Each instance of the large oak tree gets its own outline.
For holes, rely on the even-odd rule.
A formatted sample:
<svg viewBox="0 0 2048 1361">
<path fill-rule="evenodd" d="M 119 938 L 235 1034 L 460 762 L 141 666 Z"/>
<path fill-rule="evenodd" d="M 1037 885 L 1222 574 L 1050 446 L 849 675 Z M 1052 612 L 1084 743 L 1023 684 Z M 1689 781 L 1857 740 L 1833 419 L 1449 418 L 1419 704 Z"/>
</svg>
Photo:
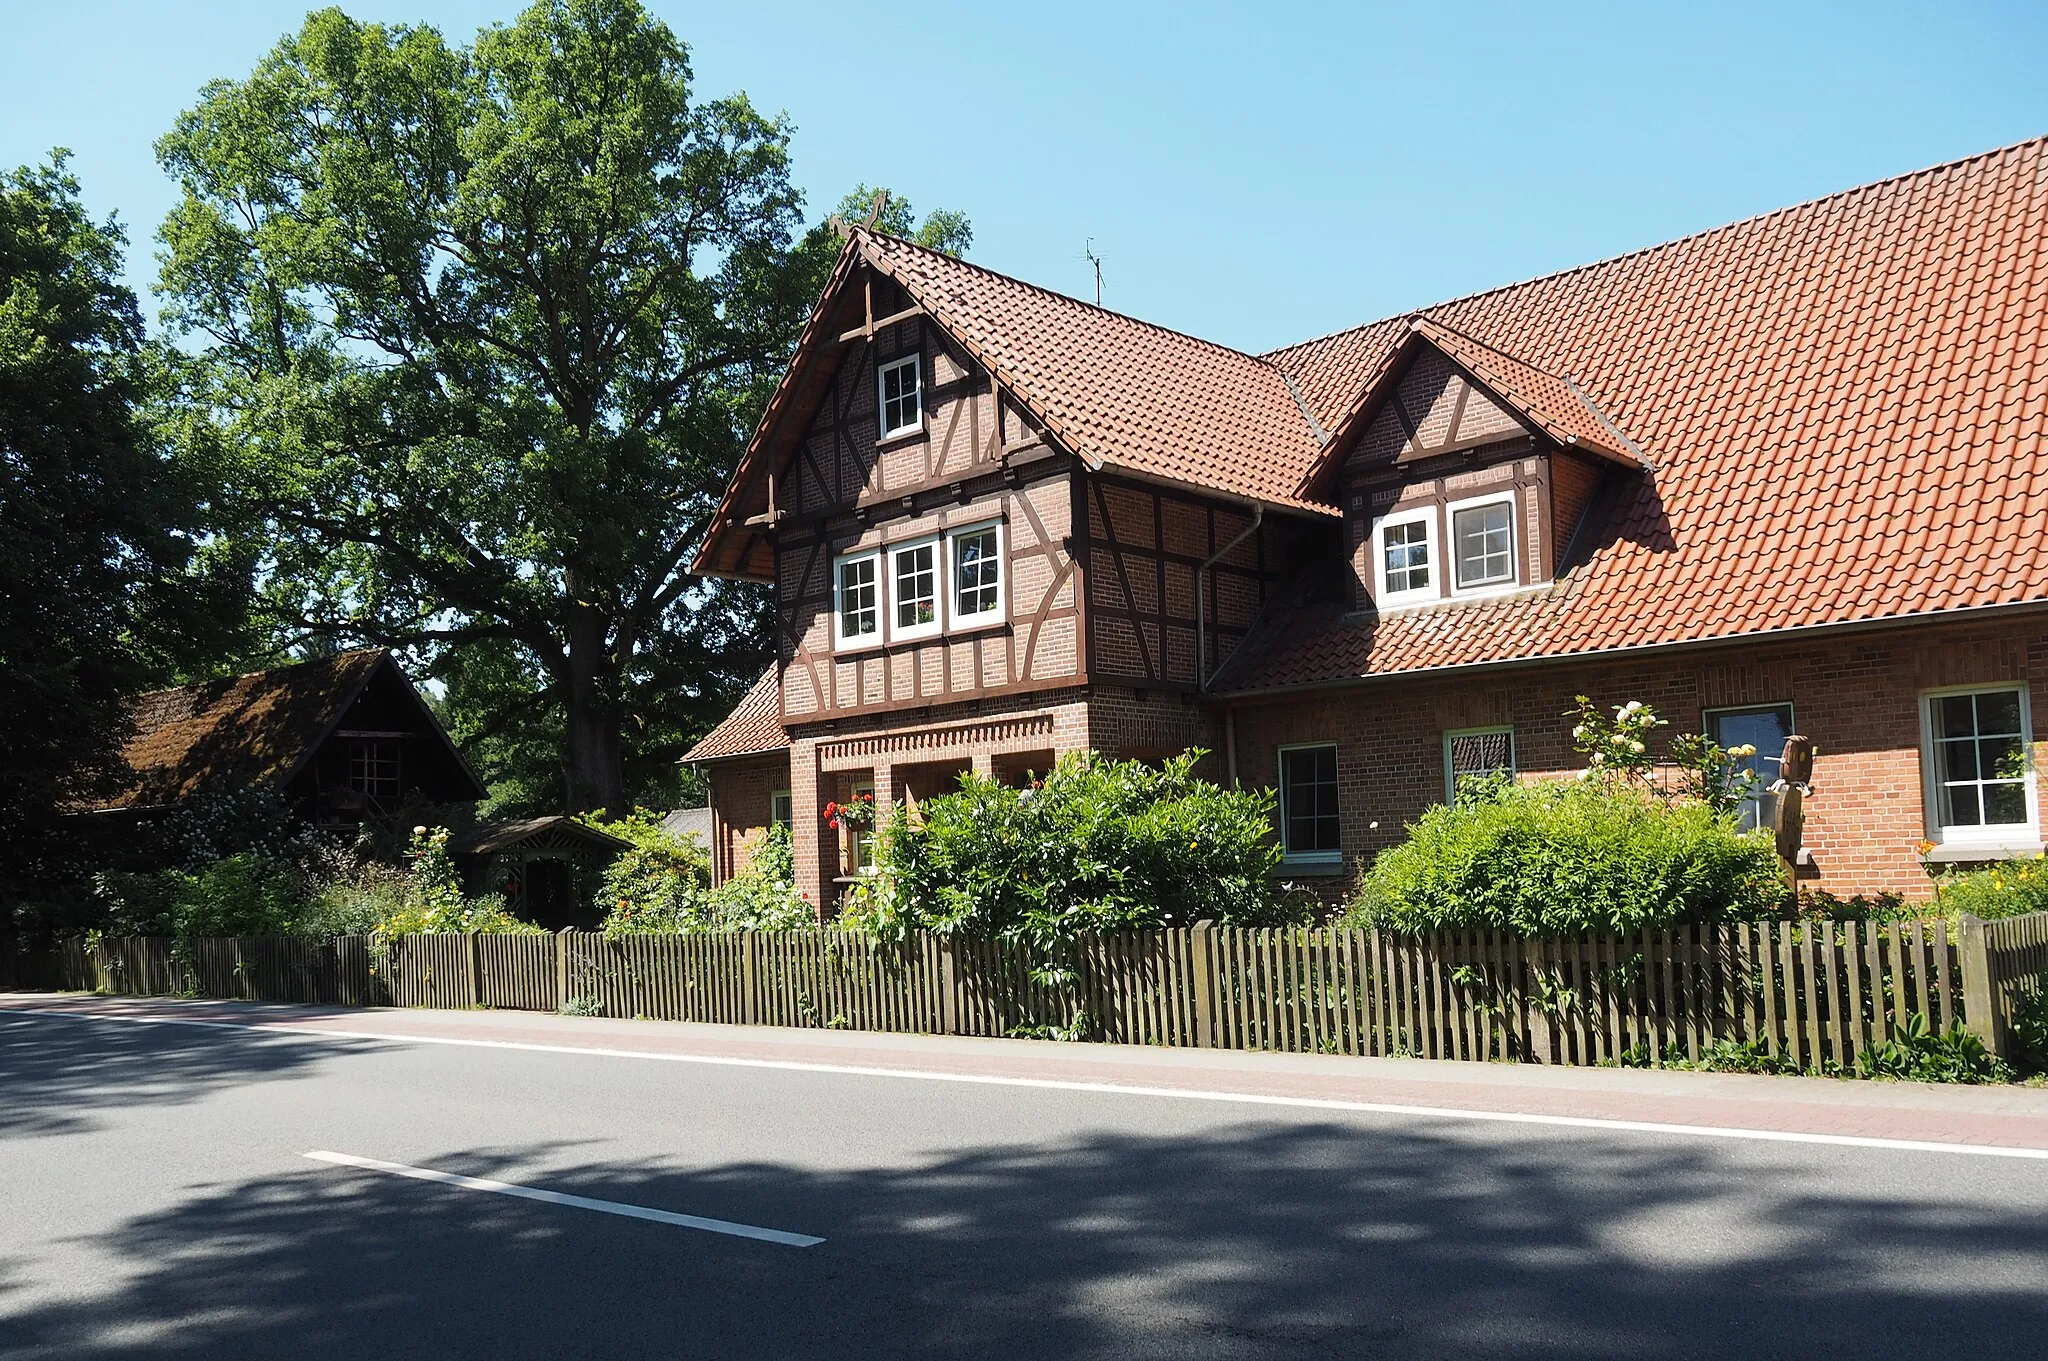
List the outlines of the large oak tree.
<svg viewBox="0 0 2048 1361">
<path fill-rule="evenodd" d="M 632 0 L 545 0 L 463 47 L 428 28 L 362 24 L 333 9 L 313 14 L 245 79 L 212 84 L 157 148 L 184 197 L 161 231 L 166 321 L 202 359 L 183 436 L 233 461 L 247 539 L 262 546 L 265 610 L 297 640 L 384 642 L 415 649 L 450 683 L 450 709 L 473 746 L 505 752 L 557 735 L 563 785 L 547 793 L 576 807 L 620 806 L 721 713 L 770 655 L 767 622 L 758 588 L 695 581 L 682 573 L 837 247 L 826 232 L 802 233 L 800 197 L 789 182 L 788 126 L 738 96 L 695 100 L 685 46 Z M 964 224 L 934 214 L 939 236 L 964 243 Z"/>
</svg>

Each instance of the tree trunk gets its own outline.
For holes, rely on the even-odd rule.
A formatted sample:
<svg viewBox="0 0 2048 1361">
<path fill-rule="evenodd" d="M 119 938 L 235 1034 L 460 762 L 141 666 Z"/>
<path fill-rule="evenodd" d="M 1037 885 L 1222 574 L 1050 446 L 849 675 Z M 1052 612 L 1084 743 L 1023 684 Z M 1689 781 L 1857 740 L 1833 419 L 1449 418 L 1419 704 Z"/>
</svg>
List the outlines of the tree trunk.
<svg viewBox="0 0 2048 1361">
<path fill-rule="evenodd" d="M 595 609 L 575 606 L 568 632 L 567 683 L 564 689 L 564 768 L 567 811 L 582 812 L 603 808 L 616 814 L 625 810 L 621 728 L 624 717 L 618 702 L 617 667 L 607 654 L 605 622 Z"/>
</svg>

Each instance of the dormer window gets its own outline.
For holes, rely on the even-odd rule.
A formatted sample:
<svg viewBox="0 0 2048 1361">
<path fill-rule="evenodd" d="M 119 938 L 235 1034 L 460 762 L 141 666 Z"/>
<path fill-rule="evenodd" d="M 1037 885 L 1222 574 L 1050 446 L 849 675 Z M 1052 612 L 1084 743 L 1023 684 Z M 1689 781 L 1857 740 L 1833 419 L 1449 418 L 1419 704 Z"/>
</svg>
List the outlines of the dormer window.
<svg viewBox="0 0 2048 1361">
<path fill-rule="evenodd" d="M 1457 590 L 1461 592 L 1512 585 L 1516 580 L 1514 532 L 1514 494 L 1508 493 L 1453 505 L 1449 510 Z"/>
<path fill-rule="evenodd" d="M 878 400 L 880 412 L 880 437 L 885 439 L 922 429 L 920 356 L 912 354 L 878 367 Z"/>
<path fill-rule="evenodd" d="M 1436 507 L 1428 506 L 1387 515 L 1374 524 L 1375 599 L 1381 607 L 1437 599 L 1441 591 L 1435 568 Z"/>
</svg>

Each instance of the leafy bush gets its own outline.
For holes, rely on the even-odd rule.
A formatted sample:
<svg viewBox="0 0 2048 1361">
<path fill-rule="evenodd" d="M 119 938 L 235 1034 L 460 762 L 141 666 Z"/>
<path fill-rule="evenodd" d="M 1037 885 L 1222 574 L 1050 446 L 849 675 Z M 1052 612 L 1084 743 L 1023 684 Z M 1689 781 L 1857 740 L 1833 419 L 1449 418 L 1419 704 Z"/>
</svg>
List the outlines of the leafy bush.
<svg viewBox="0 0 2048 1361">
<path fill-rule="evenodd" d="M 1737 832 L 1729 818 L 1705 803 L 1661 798 L 1628 782 L 1602 780 L 1519 785 L 1504 777 L 1464 784 L 1456 807 L 1434 806 L 1409 828 L 1408 840 L 1383 852 L 1361 875 L 1348 918 L 1398 931 L 1490 927 L 1533 936 L 1612 931 L 1720 918 L 1750 918 L 1770 914 L 1785 897 L 1778 862 L 1767 834 Z"/>
<path fill-rule="evenodd" d="M 446 828 L 415 827 L 409 857 L 411 862 L 397 908 L 378 921 L 374 933 L 385 938 L 424 933 L 546 934 L 544 928 L 509 913 L 500 895 L 466 898 L 447 848 L 449 833 Z"/>
<path fill-rule="evenodd" d="M 2024 991 L 2012 1017 L 2012 1028 L 2021 1061 L 2032 1072 L 2048 1072 L 2048 973 L 2033 979 L 2032 986 Z"/>
<path fill-rule="evenodd" d="M 911 930 L 975 933 L 1044 946 L 1070 941 L 1080 932 L 1188 925 L 1204 918 L 1238 925 L 1276 925 L 1305 920 L 1313 905 L 1306 895 L 1274 880 L 1281 852 L 1272 837 L 1272 794 L 1225 790 L 1193 776 L 1201 751 L 1189 751 L 1156 769 L 1135 761 L 1113 761 L 1088 752 L 1069 755 L 1031 789 L 1015 789 L 977 775 L 962 775 L 960 792 L 929 798 L 912 814 L 896 809 L 878 838 L 876 875 L 849 902 L 848 921 L 891 940 Z"/>
<path fill-rule="evenodd" d="M 1966 872 L 1939 873 L 1933 876 L 1936 909 L 1951 919 L 1965 913 L 1989 920 L 2048 910 L 2048 861 L 2038 857 L 2001 863 Z"/>
<path fill-rule="evenodd" d="M 107 930 L 112 934 L 191 937 L 210 936 L 245 936 L 294 933 L 306 898 L 305 881 L 296 868 L 246 851 L 220 859 L 194 872 L 176 869 L 145 873 L 108 872 L 97 876 L 96 887 L 107 908 Z"/>
<path fill-rule="evenodd" d="M 643 827 L 629 833 L 612 823 L 606 828 L 635 841 L 635 847 L 615 860 L 601 883 L 599 903 L 607 910 L 601 930 L 611 939 L 629 935 L 749 930 L 776 931 L 800 930 L 817 925 L 816 909 L 794 889 L 794 856 L 789 829 L 777 824 L 767 828 L 755 845 L 746 870 L 714 888 L 709 886 L 709 863 L 701 850 L 662 831 L 656 821 L 651 832 Z"/>
<path fill-rule="evenodd" d="M 1981 1039 L 1957 1020 L 1939 1034 L 1931 1033 L 1924 1016 L 1909 1014 L 1900 1035 L 1863 1053 L 1858 1064 L 1863 1076 L 1930 1082 L 1977 1084 L 2010 1080 L 2010 1068 L 1988 1052 Z"/>
</svg>

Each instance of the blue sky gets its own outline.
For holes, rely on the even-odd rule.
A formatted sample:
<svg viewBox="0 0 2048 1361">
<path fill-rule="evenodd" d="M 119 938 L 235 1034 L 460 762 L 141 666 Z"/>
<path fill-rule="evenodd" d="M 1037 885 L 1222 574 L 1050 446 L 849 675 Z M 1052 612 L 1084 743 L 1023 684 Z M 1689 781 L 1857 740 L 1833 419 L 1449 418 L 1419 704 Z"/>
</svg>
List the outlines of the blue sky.
<svg viewBox="0 0 2048 1361">
<path fill-rule="evenodd" d="M 819 215 L 856 181 L 890 184 L 919 207 L 959 207 L 974 220 L 975 261 L 1081 297 L 1092 289 L 1084 241 L 1104 256 L 1105 305 L 1246 349 L 1268 348 L 1482 288 L 1580 264 L 1892 174 L 2048 133 L 2048 4 L 1857 4 L 1075 5 L 702 4 L 652 0 L 652 6 L 692 47 L 701 92 L 740 90 L 795 120 L 795 172 Z M 17 165 L 66 144 L 96 212 L 117 211 L 131 231 L 133 283 L 154 278 L 150 239 L 173 198 L 150 146 L 208 78 L 240 76 L 306 12 L 301 4 L 14 0 L 0 49 L 0 164 Z M 433 24 L 455 39 L 516 13 L 516 0 L 347 0 L 357 18 Z"/>
</svg>

